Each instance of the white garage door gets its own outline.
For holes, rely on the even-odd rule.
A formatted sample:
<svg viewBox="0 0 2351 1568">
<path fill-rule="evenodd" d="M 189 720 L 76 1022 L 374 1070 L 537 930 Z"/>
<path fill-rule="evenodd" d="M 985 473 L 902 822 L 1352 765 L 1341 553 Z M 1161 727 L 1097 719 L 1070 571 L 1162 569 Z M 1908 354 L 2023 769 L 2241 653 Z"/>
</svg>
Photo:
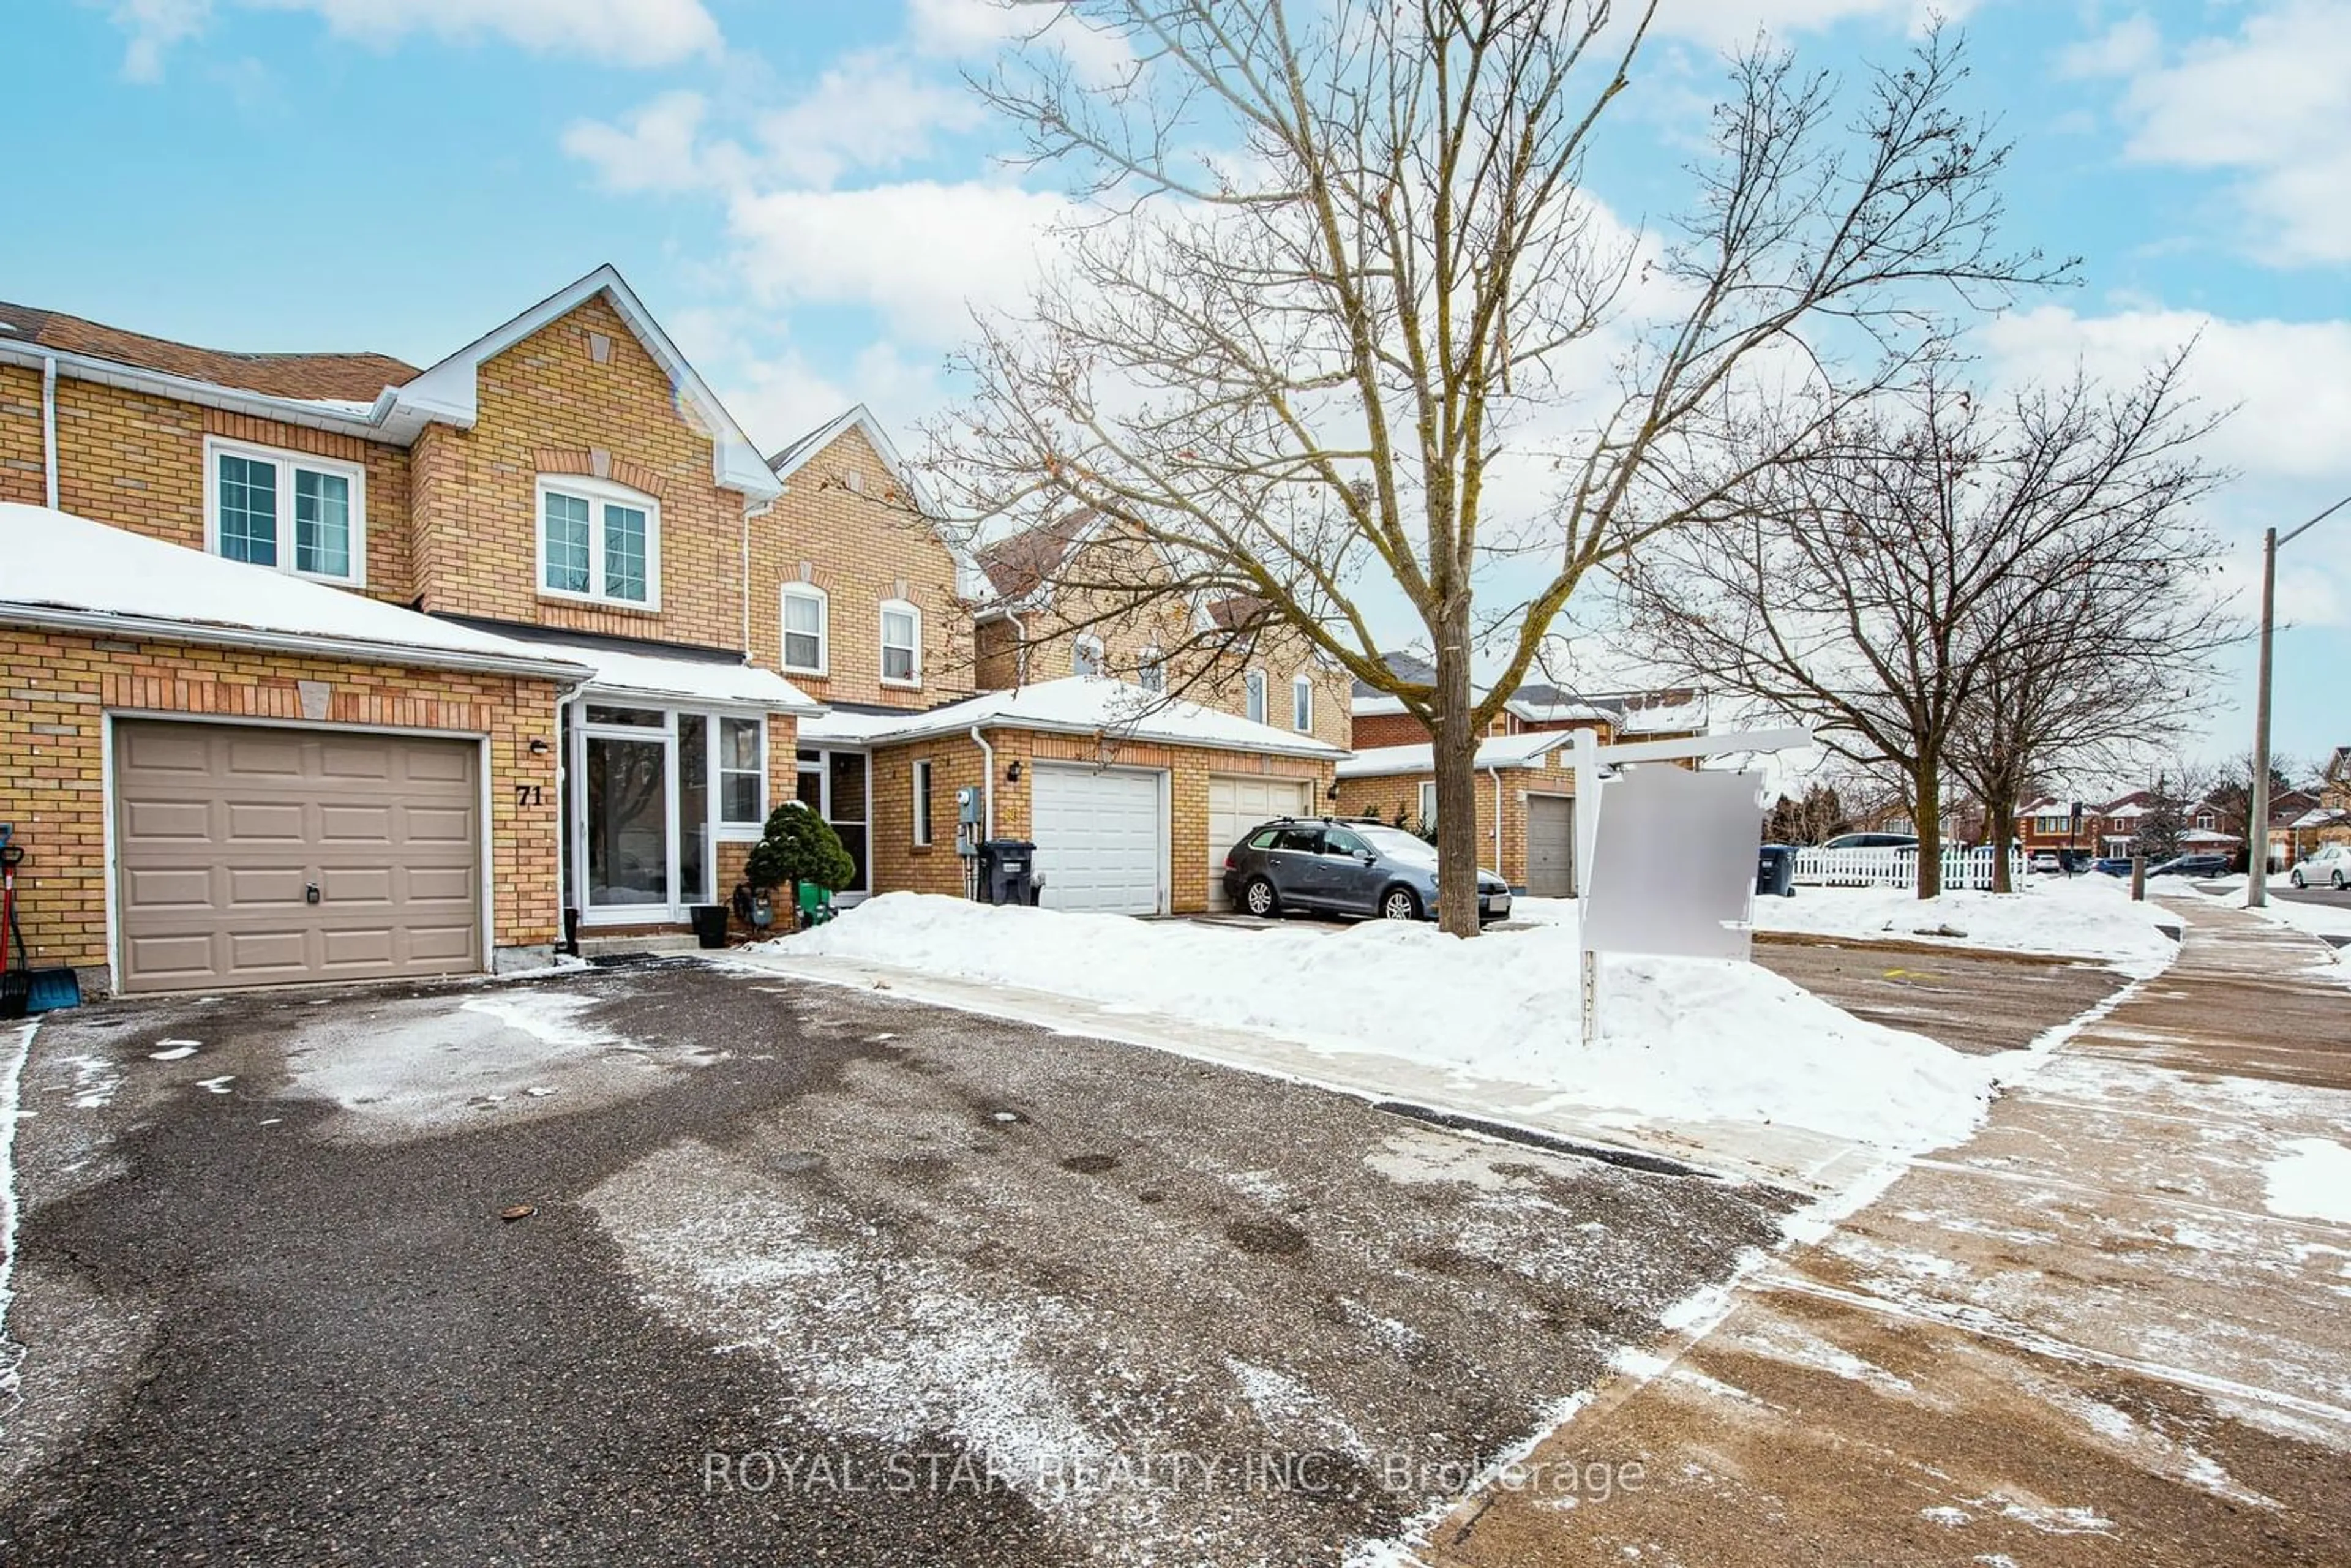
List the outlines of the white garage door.
<svg viewBox="0 0 2351 1568">
<path fill-rule="evenodd" d="M 1038 765 L 1033 768 L 1031 805 L 1036 872 L 1046 879 L 1041 902 L 1047 907 L 1066 910 L 1147 915 L 1160 912 L 1163 874 L 1167 865 L 1165 820 L 1161 802 L 1161 775 L 1152 771 L 1104 770 Z"/>
<path fill-rule="evenodd" d="M 1208 787 L 1209 908 L 1222 911 L 1231 906 L 1222 883 L 1225 855 L 1246 832 L 1264 821 L 1285 815 L 1304 815 L 1311 808 L 1309 782 L 1301 780 L 1211 777 Z"/>
</svg>

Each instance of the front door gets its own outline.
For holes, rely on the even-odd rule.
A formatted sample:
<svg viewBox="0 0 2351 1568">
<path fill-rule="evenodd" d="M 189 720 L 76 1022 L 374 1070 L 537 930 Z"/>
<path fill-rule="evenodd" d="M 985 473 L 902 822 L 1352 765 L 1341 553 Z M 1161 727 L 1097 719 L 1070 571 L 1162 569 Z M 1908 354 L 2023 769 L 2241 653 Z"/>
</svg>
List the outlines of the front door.
<svg viewBox="0 0 2351 1568">
<path fill-rule="evenodd" d="M 870 777 L 868 755 L 857 751 L 804 748 L 798 752 L 797 799 L 832 826 L 855 870 L 846 892 L 870 892 L 869 869 Z"/>
<path fill-rule="evenodd" d="M 624 736 L 587 731 L 583 736 L 587 909 L 616 919 L 615 912 L 639 911 L 650 918 L 668 918 L 673 856 L 669 792 L 669 739 L 666 734 Z"/>
</svg>

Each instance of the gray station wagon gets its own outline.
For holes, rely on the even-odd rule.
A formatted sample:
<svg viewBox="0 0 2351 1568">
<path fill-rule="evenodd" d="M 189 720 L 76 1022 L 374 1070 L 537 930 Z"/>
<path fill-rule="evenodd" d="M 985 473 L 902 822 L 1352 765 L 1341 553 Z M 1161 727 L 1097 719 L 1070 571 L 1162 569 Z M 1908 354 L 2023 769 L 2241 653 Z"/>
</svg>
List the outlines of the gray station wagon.
<svg viewBox="0 0 2351 1568">
<path fill-rule="evenodd" d="M 1280 819 L 1254 829 L 1227 853 L 1223 875 L 1225 890 L 1236 906 L 1259 917 L 1307 911 L 1405 920 L 1436 917 L 1437 860 L 1435 848 L 1414 834 L 1382 824 L 1326 818 Z M 1512 901 L 1507 883 L 1491 872 L 1479 869 L 1478 879 L 1480 920 L 1499 920 L 1510 915 Z"/>
</svg>

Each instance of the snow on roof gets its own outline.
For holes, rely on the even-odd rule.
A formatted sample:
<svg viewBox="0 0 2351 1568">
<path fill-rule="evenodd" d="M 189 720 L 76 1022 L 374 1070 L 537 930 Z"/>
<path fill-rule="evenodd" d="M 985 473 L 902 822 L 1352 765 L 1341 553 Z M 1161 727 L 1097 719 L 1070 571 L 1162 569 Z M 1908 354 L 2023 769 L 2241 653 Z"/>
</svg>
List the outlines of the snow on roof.
<svg viewBox="0 0 2351 1568">
<path fill-rule="evenodd" d="M 587 666 L 593 674 L 589 685 L 590 691 L 754 707 L 771 713 L 789 713 L 813 717 L 826 711 L 797 686 L 774 672 L 744 664 L 717 660 L 671 658 L 593 646 L 534 642 L 531 645 L 564 661 Z"/>
<path fill-rule="evenodd" d="M 1387 694 L 1359 694 L 1351 697 L 1350 713 L 1354 716 L 1364 716 L 1403 714 L 1405 710 L 1402 699 Z"/>
<path fill-rule="evenodd" d="M 1550 731 L 1489 737 L 1479 744 L 1475 766 L 1480 769 L 1541 767 L 1542 757 L 1573 741 L 1574 731 Z M 1428 743 L 1366 748 L 1339 762 L 1336 772 L 1339 778 L 1384 777 L 1434 772 L 1433 747 Z"/>
<path fill-rule="evenodd" d="M 2290 825 L 2294 830 L 2313 829 L 2329 825 L 2342 819 L 2345 814 L 2322 808 L 2314 808 L 2294 820 Z"/>
<path fill-rule="evenodd" d="M 803 738 L 854 739 L 859 744 L 883 743 L 983 728 L 1020 728 L 1091 735 L 1108 731 L 1127 738 L 1217 749 L 1336 758 L 1345 755 L 1340 748 L 1312 737 L 1145 691 L 1140 686 L 1112 679 L 1071 676 L 1009 690 L 986 693 L 952 705 L 903 716 L 833 714 L 801 729 Z"/>
<path fill-rule="evenodd" d="M 1686 702 L 1628 706 L 1614 724 L 1620 735 L 1656 734 L 1661 732 L 1703 732 L 1708 727 L 1708 716 L 1704 697 L 1695 697 Z"/>
<path fill-rule="evenodd" d="M 0 620 L 54 622 L 88 620 L 100 631 L 108 619 L 182 624 L 205 641 L 266 643 L 288 636 L 311 640 L 322 653 L 363 651 L 367 656 L 393 664 L 445 664 L 452 657 L 559 677 L 585 675 L 568 656 L 270 569 L 242 563 L 42 507 L 0 502 Z"/>
</svg>

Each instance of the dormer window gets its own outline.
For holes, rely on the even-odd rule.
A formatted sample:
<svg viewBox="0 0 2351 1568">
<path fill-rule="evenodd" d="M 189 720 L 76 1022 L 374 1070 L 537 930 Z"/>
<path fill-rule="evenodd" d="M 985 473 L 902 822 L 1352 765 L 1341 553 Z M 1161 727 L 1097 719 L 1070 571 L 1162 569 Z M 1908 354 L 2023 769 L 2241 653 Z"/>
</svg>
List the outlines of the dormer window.
<svg viewBox="0 0 2351 1568">
<path fill-rule="evenodd" d="M 343 585 L 364 584 L 365 469 L 358 465 L 214 438 L 206 442 L 206 549 L 227 559 Z"/>
<path fill-rule="evenodd" d="M 659 503 L 649 496 L 604 481 L 567 476 L 541 477 L 538 483 L 539 536 L 539 590 L 544 595 L 645 609 L 659 608 Z"/>
</svg>

